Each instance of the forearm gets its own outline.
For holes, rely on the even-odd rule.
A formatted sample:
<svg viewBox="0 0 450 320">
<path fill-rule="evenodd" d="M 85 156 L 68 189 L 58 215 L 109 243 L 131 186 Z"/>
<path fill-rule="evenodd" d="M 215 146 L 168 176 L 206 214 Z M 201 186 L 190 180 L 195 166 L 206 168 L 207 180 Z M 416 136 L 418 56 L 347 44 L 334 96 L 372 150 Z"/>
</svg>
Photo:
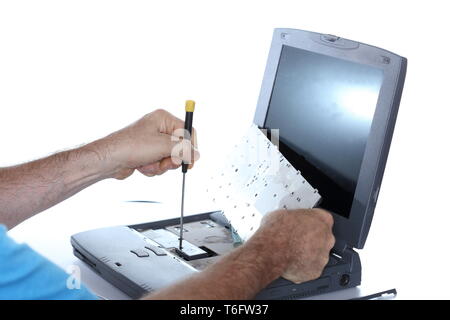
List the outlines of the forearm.
<svg viewBox="0 0 450 320">
<path fill-rule="evenodd" d="M 30 217 L 64 200 L 90 185 L 108 176 L 108 171 L 104 162 L 104 157 L 98 148 L 98 143 L 92 143 L 85 146 L 75 149 L 58 153 L 45 158 L 20 165 L 0 169 L 0 222 L 11 228 Z"/>
<path fill-rule="evenodd" d="M 71 196 L 86 187 L 100 180 L 111 177 L 118 179 L 125 179 L 137 169 L 144 174 L 150 176 L 161 174 L 168 170 L 177 168 L 182 161 L 189 163 L 192 159 L 190 153 L 184 153 L 173 157 L 180 160 L 177 164 L 172 161 L 172 151 L 179 143 L 178 137 L 171 135 L 177 130 L 184 129 L 184 123 L 164 110 L 157 110 L 145 116 L 136 122 L 101 139 L 80 148 L 59 153 L 43 159 L 8 168 L 0 168 L 0 224 L 5 224 L 10 228 L 35 214 L 52 206 Z M 198 152 L 194 151 L 194 158 L 198 160 Z"/>
<path fill-rule="evenodd" d="M 246 244 L 224 257 L 219 261 L 205 270 L 183 281 L 144 298 L 145 299 L 192 299 L 196 300 L 211 299 L 251 299 L 260 291 L 283 273 L 286 264 L 285 257 L 280 255 L 281 250 L 278 250 L 281 241 L 276 240 L 272 243 L 268 243 L 265 237 L 255 234 Z"/>
</svg>

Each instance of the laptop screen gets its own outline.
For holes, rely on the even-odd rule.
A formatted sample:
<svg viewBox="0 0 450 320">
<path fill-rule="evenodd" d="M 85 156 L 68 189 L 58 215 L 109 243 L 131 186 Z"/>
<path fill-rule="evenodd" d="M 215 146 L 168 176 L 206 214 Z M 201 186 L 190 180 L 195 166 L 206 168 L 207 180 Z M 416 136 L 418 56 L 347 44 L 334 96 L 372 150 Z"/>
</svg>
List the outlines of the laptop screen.
<svg viewBox="0 0 450 320">
<path fill-rule="evenodd" d="M 283 46 L 264 126 L 269 129 L 279 129 L 280 141 L 280 150 L 313 186 L 318 189 L 322 197 L 321 207 L 348 218 L 351 208 L 367 140 L 383 79 L 383 71 L 377 68 L 288 46 Z"/>
</svg>

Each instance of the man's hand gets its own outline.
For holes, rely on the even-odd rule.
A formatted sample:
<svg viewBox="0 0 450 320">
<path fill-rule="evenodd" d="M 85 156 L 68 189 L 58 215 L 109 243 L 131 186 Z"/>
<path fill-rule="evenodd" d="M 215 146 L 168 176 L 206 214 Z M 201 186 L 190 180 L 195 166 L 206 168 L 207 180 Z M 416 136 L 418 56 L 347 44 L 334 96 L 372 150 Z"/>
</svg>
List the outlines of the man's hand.
<svg viewBox="0 0 450 320">
<path fill-rule="evenodd" d="M 146 115 L 136 122 L 108 136 L 93 143 L 104 156 L 107 171 L 114 177 L 118 179 L 123 179 L 131 175 L 135 169 L 148 176 L 160 175 L 170 169 L 175 169 L 179 167 L 182 161 L 189 163 L 191 168 L 195 160 L 199 159 L 199 154 L 196 148 L 196 136 L 194 128 L 191 140 L 193 147 L 188 140 L 180 141 L 184 133 L 184 122 L 164 110 L 157 110 Z"/>
<path fill-rule="evenodd" d="M 271 248 L 273 250 L 272 254 L 277 257 L 283 266 L 284 264 L 283 277 L 296 283 L 306 282 L 320 277 L 324 267 L 328 263 L 330 251 L 334 245 L 335 241 L 332 231 L 333 221 L 332 215 L 321 209 L 301 209 L 297 210 L 279 210 L 266 215 L 262 222 L 261 227 L 250 241 L 262 241 L 268 244 L 267 248 Z"/>
<path fill-rule="evenodd" d="M 98 181 L 111 177 L 122 179 L 130 176 L 136 168 L 147 176 L 159 175 L 170 169 L 177 168 L 183 161 L 192 165 L 194 160 L 198 159 L 199 155 L 191 143 L 196 146 L 195 130 L 191 139 L 180 141 L 179 138 L 184 136 L 184 122 L 163 110 L 157 110 L 145 116 L 131 125 L 108 136 L 78 148 L 54 154 L 48 157 L 20 165 L 6 168 L 0 168 L 0 224 L 4 224 L 11 228 L 35 214 L 52 206 L 75 194 L 81 190 Z"/>
</svg>

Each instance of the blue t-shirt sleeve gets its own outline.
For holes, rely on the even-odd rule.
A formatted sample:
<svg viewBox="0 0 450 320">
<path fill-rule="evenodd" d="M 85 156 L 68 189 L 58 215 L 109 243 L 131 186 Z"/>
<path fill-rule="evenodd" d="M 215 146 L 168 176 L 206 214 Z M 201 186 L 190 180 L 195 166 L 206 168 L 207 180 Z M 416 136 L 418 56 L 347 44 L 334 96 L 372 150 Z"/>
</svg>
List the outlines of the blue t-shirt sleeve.
<svg viewBox="0 0 450 320">
<path fill-rule="evenodd" d="M 66 273 L 61 269 L 50 261 L 42 256 L 25 244 L 18 244 L 7 235 L 5 226 L 0 225 L 0 299 L 34 299 L 78 300 L 80 299 L 87 300 L 98 299 L 88 289 L 81 285 L 80 288 L 76 288 L 70 289 L 67 283 L 70 275 Z"/>
</svg>

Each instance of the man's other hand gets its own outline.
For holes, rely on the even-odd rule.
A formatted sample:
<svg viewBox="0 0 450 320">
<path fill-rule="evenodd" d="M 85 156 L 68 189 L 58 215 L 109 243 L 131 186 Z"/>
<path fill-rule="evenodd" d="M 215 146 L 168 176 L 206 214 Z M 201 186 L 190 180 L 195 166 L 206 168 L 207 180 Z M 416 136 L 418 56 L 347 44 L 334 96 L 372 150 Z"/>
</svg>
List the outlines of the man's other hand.
<svg viewBox="0 0 450 320">
<path fill-rule="evenodd" d="M 264 238 L 273 255 L 282 261 L 283 269 L 282 273 L 284 278 L 296 283 L 300 283 L 319 278 L 329 259 L 330 251 L 334 245 L 335 239 L 332 233 L 333 220 L 332 215 L 324 210 L 318 209 L 300 209 L 298 210 L 277 210 L 265 216 L 259 229 L 249 241 L 255 238 Z"/>
</svg>

